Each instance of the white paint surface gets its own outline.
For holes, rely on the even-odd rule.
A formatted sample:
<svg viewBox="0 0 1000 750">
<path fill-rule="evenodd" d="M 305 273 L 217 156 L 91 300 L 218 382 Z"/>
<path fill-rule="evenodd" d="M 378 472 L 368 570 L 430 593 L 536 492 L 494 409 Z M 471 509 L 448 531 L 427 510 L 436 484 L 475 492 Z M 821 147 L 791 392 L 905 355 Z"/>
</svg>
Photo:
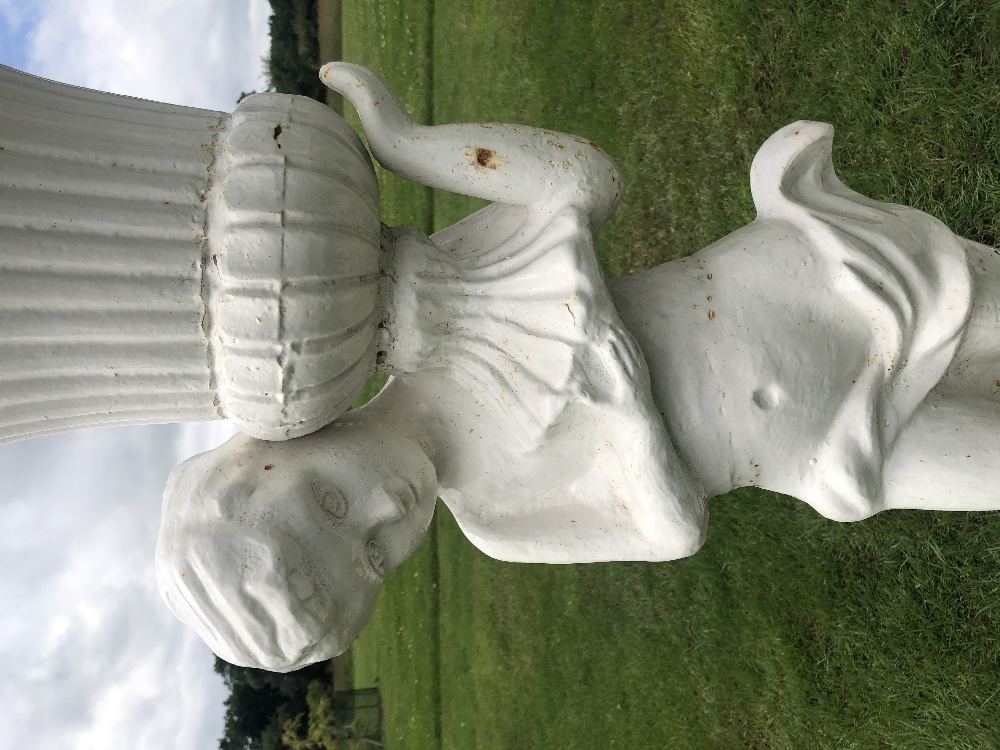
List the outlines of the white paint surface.
<svg viewBox="0 0 1000 750">
<path fill-rule="evenodd" d="M 708 522 L 705 498 L 753 484 L 794 495 L 831 519 L 852 521 L 890 507 L 1000 507 L 994 466 L 998 403 L 981 382 L 996 360 L 994 254 L 959 238 L 926 213 L 867 199 L 839 183 L 830 161 L 831 126 L 796 122 L 770 137 L 756 157 L 750 177 L 759 219 L 694 256 L 604 286 L 593 254 L 592 237 L 620 197 L 620 179 L 612 161 L 581 139 L 531 128 L 498 124 L 425 127 L 413 124 L 381 77 L 355 65 L 329 64 L 322 78 L 357 106 L 374 156 L 389 168 L 417 182 L 493 200 L 494 204 L 430 238 L 404 227 L 384 239 L 386 285 L 383 369 L 397 376 L 369 405 L 300 440 L 271 445 L 240 438 L 186 466 L 173 483 L 161 545 L 161 583 L 183 618 L 224 653 L 239 652 L 248 663 L 288 669 L 350 642 L 383 575 L 403 559 L 391 553 L 392 564 L 365 579 L 366 554 L 392 528 L 397 551 L 416 547 L 437 493 L 472 542 L 498 559 L 548 563 L 675 559 L 698 551 Z M 280 577 L 253 596 L 265 619 L 217 603 L 235 601 L 260 577 L 248 566 L 195 566 L 175 555 L 188 541 L 240 550 L 241 557 L 294 558 L 309 597 Z M 394 487 L 410 488 L 401 514 L 352 525 L 349 534 L 318 523 L 289 556 L 282 528 L 325 492 L 373 512 Z M 301 479 L 266 510 L 226 523 L 215 537 L 198 515 L 236 497 L 250 502 L 288 470 Z M 361 579 L 330 574 L 328 544 Z M 908 480 L 934 473 L 969 493 L 959 500 L 943 485 Z M 312 610 L 324 586 L 331 605 Z"/>
<path fill-rule="evenodd" d="M 214 159 L 205 171 L 207 221 L 193 243 L 207 269 L 183 304 L 208 312 L 201 331 L 212 343 L 207 391 L 234 382 L 246 405 L 235 411 L 221 388 L 218 410 L 252 434 L 296 440 L 272 444 L 243 435 L 185 464 L 170 479 L 158 552 L 159 583 L 173 611 L 230 661 L 285 671 L 341 652 L 365 624 L 382 580 L 418 546 L 439 494 L 474 544 L 501 560 L 556 563 L 674 559 L 695 553 L 706 536 L 706 498 L 749 484 L 795 495 L 832 520 L 856 520 L 887 508 L 998 508 L 993 460 L 998 411 L 991 380 L 997 360 L 995 256 L 991 250 L 960 239 L 926 213 L 867 199 L 839 183 L 830 160 L 831 126 L 801 121 L 780 130 L 761 147 L 750 174 L 758 220 L 693 256 L 605 285 L 593 254 L 593 236 L 622 195 L 617 167 L 595 144 L 565 134 L 505 124 L 418 126 L 379 76 L 355 65 L 329 64 L 321 76 L 358 108 L 374 157 L 406 178 L 494 201 L 493 205 L 430 238 L 406 227 L 367 233 L 357 247 L 363 268 L 342 287 L 325 283 L 352 259 L 303 240 L 292 219 L 314 205 L 325 207 L 308 220 L 339 229 L 359 218 L 357 206 L 296 185 L 295 160 L 279 152 L 285 137 L 304 170 L 340 172 L 333 183 L 367 199 L 343 174 L 344 139 L 317 126 L 299 143 L 294 138 L 308 114 L 291 97 L 264 97 L 200 130 L 216 132 L 204 145 Z M 331 339 L 335 354 L 396 376 L 371 405 L 340 417 L 344 406 L 304 398 L 294 379 L 309 365 L 295 356 Z M 324 263 L 314 278 L 330 287 L 293 316 L 287 290 L 300 281 L 285 261 L 314 262 Z M 259 237 L 239 234 L 228 217 L 244 212 L 270 228 Z M 236 278 L 243 296 L 218 288 Z M 371 289 L 348 305 L 359 282 Z M 256 123 L 243 139 L 240 117 Z M 34 359 L 9 359 L 27 372 Z"/>
</svg>

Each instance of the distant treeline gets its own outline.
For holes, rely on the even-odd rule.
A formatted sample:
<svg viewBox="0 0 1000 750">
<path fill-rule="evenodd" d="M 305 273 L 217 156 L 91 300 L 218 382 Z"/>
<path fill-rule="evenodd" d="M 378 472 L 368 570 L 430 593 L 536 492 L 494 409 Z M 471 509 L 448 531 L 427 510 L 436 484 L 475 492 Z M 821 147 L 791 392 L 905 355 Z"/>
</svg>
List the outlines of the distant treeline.
<svg viewBox="0 0 1000 750">
<path fill-rule="evenodd" d="M 313 692 L 325 688 L 332 694 L 332 678 L 329 662 L 322 662 L 291 673 L 283 674 L 236 666 L 216 657 L 214 670 L 221 675 L 230 693 L 225 702 L 224 734 L 220 742 L 220 750 L 282 750 L 289 746 L 282 741 L 288 727 L 298 729 L 307 725 L 309 713 L 307 697 L 314 682 Z"/>
<path fill-rule="evenodd" d="M 381 715 L 376 696 L 366 695 L 358 700 L 350 700 L 357 695 L 349 691 L 339 705 L 334 687 L 332 661 L 321 662 L 287 674 L 236 666 L 216 657 L 214 670 L 221 675 L 230 693 L 225 702 L 224 732 L 220 742 L 220 750 L 352 750 L 382 746 L 379 740 Z"/>
<path fill-rule="evenodd" d="M 280 93 L 304 95 L 326 103 L 326 87 L 318 80 L 319 56 L 319 47 L 317 31 L 317 0 L 270 0 L 272 14 L 269 20 L 270 34 L 270 50 L 266 61 L 266 72 L 269 88 Z"/>
</svg>

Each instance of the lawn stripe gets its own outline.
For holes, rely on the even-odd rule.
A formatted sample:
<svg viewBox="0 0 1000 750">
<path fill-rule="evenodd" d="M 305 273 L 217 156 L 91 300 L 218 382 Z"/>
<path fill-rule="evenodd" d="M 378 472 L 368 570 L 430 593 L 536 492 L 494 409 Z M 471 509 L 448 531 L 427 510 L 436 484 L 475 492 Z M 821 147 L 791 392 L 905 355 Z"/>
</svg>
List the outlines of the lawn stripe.
<svg viewBox="0 0 1000 750">
<path fill-rule="evenodd" d="M 659 565 L 519 566 L 496 563 L 472 549 L 442 508 L 435 523 L 436 564 L 424 548 L 389 584 L 360 652 L 378 653 L 381 684 L 396 703 L 397 747 L 698 748 L 1000 748 L 1000 701 L 991 698 L 1000 666 L 1000 541 L 997 514 L 894 513 L 847 526 L 826 521 L 798 501 L 753 489 L 712 500 L 708 545 L 693 559 Z M 549 0 L 518 0 L 439 3 L 432 20 L 431 64 L 411 57 L 403 13 L 383 24 L 377 15 L 388 3 L 345 3 L 345 42 L 386 75 L 423 122 L 505 120 L 582 133 L 616 156 L 626 177 L 626 201 L 596 243 L 606 269 L 619 274 L 694 251 L 754 218 L 747 175 L 754 151 L 773 130 L 799 117 L 831 121 L 837 126 L 834 161 L 848 185 L 876 198 L 918 206 L 976 240 L 993 241 L 1000 222 L 1000 6 L 980 0 L 946 3 L 885 0 L 633 0 L 584 0 L 570 5 Z M 435 227 L 445 226 L 481 204 L 466 197 L 387 188 L 387 224 L 433 215 Z M 404 689 L 417 668 L 413 659 L 394 658 L 411 647 L 435 650 L 436 665 L 420 662 L 438 693 Z M 438 576 L 434 597 L 417 600 L 404 580 L 418 586 Z M 370 12 L 364 24 L 348 24 L 348 4 L 365 6 Z"/>
</svg>

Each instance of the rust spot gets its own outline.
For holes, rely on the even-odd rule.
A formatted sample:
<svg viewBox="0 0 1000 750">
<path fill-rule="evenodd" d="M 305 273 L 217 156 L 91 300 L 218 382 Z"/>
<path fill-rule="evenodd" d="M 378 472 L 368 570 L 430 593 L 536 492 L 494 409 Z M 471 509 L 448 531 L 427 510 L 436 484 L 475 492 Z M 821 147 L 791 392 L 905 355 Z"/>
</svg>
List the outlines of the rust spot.
<svg viewBox="0 0 1000 750">
<path fill-rule="evenodd" d="M 274 464 L 268 464 L 264 466 L 264 470 L 267 471 L 269 471 L 273 469 L 274 468 Z"/>
<path fill-rule="evenodd" d="M 565 150 L 565 145 L 564 145 L 550 139 L 546 142 L 550 145 L 554 146 L 560 150 Z"/>
<path fill-rule="evenodd" d="M 708 313 L 708 317 L 710 320 L 714 320 L 716 316 L 716 314 L 714 310 L 709 310 Z"/>
<path fill-rule="evenodd" d="M 997 379 L 995 382 L 996 387 L 1000 388 L 1000 379 Z"/>
<path fill-rule="evenodd" d="M 713 274 L 712 273 L 708 273 L 706 276 L 706 277 L 708 280 L 712 280 L 713 276 Z"/>
<path fill-rule="evenodd" d="M 496 152 L 491 149 L 480 147 L 475 148 L 474 166 L 486 169 L 497 169 L 496 156 Z"/>
<path fill-rule="evenodd" d="M 712 295 L 708 295 L 706 298 L 707 301 L 712 301 L 713 298 Z"/>
<path fill-rule="evenodd" d="M 578 137 L 573 138 L 574 141 L 583 145 L 588 145 L 596 151 L 601 152 L 602 150 L 596 143 L 587 139 Z"/>
<path fill-rule="evenodd" d="M 276 142 L 279 149 L 283 147 L 279 140 L 282 135 L 286 132 L 287 126 L 283 124 L 280 124 L 275 126 L 273 133 L 273 138 Z"/>
</svg>

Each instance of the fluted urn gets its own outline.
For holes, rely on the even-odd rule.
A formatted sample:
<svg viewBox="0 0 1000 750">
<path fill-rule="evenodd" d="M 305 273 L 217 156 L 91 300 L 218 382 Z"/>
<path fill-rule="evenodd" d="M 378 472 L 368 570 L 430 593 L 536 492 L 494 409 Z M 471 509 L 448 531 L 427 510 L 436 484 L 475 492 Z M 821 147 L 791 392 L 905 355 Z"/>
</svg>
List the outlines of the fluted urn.
<svg viewBox="0 0 1000 750">
<path fill-rule="evenodd" d="M 375 366 L 381 309 L 379 194 L 372 164 L 363 144 L 343 119 L 323 105 L 303 97 L 261 93 L 244 99 L 232 114 L 172 106 L 57 84 L 0 66 L 0 361 L 0 442 L 91 426 L 228 418 L 247 434 L 276 441 L 318 430 L 346 410 Z"/>
</svg>

